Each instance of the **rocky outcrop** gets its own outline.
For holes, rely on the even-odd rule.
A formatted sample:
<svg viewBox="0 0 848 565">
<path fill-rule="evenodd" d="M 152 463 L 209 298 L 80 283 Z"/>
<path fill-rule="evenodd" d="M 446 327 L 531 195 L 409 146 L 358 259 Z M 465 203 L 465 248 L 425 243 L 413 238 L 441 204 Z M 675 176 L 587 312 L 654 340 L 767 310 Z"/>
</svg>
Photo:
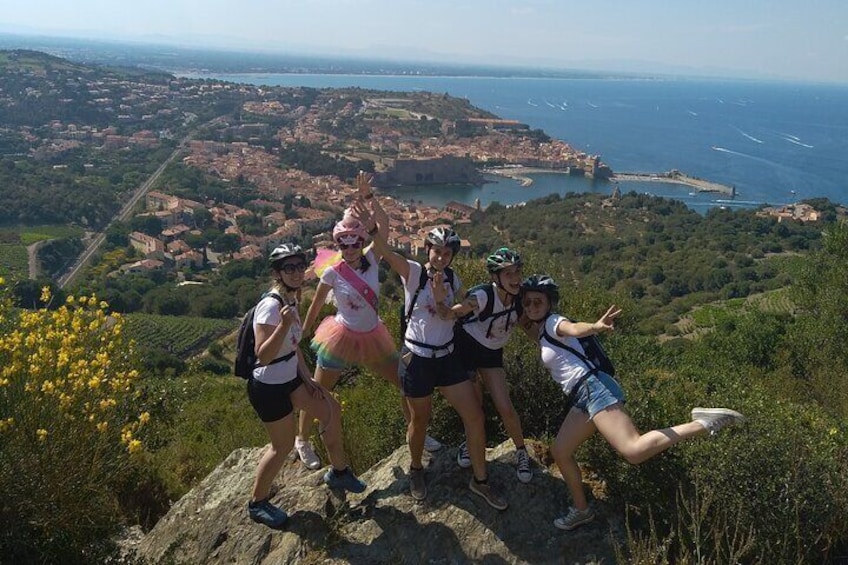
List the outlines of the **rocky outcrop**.
<svg viewBox="0 0 848 565">
<path fill-rule="evenodd" d="M 274 531 L 250 521 L 245 508 L 261 448 L 237 450 L 168 512 L 136 546 L 137 555 L 146 563 L 236 563 L 267 564 L 322 563 L 611 563 L 615 561 L 614 539 L 623 539 L 621 521 L 606 517 L 604 511 L 595 523 L 569 533 L 557 530 L 551 521 L 564 511 L 568 498 L 563 481 L 535 458 L 535 476 L 529 484 L 520 484 L 515 477 L 513 451 L 510 442 L 488 452 L 491 479 L 507 489 L 510 508 L 499 513 L 467 489 L 471 471 L 459 469 L 455 462 L 456 448 L 446 449 L 431 456 L 427 465 L 429 496 L 422 504 L 408 496 L 406 473 L 410 460 L 405 445 L 361 476 L 369 485 L 365 493 L 340 498 L 323 485 L 320 472 L 307 471 L 297 463 L 288 462 L 278 477 L 279 489 L 271 499 L 289 512 L 291 519 L 285 531 Z"/>
</svg>

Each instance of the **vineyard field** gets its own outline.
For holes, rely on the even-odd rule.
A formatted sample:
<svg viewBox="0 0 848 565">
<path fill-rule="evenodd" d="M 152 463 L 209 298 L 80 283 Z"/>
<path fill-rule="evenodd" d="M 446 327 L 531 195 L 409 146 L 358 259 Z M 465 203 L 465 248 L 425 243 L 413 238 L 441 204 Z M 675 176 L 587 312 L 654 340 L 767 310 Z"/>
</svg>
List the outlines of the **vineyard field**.
<svg viewBox="0 0 848 565">
<path fill-rule="evenodd" d="M 143 348 L 160 349 L 183 358 L 199 352 L 215 339 L 237 328 L 239 321 L 196 317 L 170 316 L 138 313 L 126 314 L 127 326 L 127 335 Z"/>
<path fill-rule="evenodd" d="M 29 275 L 27 249 L 21 245 L 1 243 L 0 246 L 0 275 L 11 280 L 20 280 L 27 279 Z"/>
</svg>

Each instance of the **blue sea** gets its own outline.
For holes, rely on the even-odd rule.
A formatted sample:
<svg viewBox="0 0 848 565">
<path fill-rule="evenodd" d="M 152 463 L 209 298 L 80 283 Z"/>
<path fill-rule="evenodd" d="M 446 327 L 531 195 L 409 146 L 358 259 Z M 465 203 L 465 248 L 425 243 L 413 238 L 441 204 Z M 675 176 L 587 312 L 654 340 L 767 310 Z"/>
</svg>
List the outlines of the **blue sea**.
<svg viewBox="0 0 848 565">
<path fill-rule="evenodd" d="M 635 190 L 682 200 L 693 209 L 703 212 L 714 206 L 751 207 L 767 204 L 786 204 L 813 197 L 825 197 L 842 204 L 848 203 L 848 86 L 839 85 L 703 80 L 591 79 L 557 79 L 278 74 L 209 75 L 217 79 L 266 85 L 325 87 L 358 87 L 398 91 L 432 91 L 467 98 L 472 104 L 506 118 L 521 121 L 590 154 L 597 154 L 617 172 L 661 172 L 677 169 L 689 175 L 737 187 L 737 197 L 732 201 L 718 194 L 692 193 L 693 189 L 680 185 L 637 182 L 620 182 L 623 191 Z M 555 174 L 534 175 L 534 184 L 525 188 L 508 179 L 497 178 L 482 187 L 438 187 L 399 189 L 396 196 L 439 205 L 453 199 L 472 204 L 477 197 L 485 205 L 495 200 L 508 205 L 553 193 L 580 192 L 610 192 L 610 183 Z"/>
</svg>

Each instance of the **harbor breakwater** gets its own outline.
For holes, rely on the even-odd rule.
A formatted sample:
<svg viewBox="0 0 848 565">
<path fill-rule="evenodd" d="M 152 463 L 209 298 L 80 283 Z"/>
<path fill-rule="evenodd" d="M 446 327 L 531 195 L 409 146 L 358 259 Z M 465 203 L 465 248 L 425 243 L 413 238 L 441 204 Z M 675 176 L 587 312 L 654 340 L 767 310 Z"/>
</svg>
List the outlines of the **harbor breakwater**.
<svg viewBox="0 0 848 565">
<path fill-rule="evenodd" d="M 718 183 L 687 175 L 677 170 L 672 170 L 664 173 L 613 173 L 608 181 L 615 183 L 620 181 L 639 182 L 650 182 L 683 185 L 696 189 L 696 192 L 702 192 L 717 193 L 729 196 L 732 200 L 735 196 L 735 186 Z M 532 174 L 570 174 L 568 170 L 513 166 L 511 167 L 501 167 L 485 168 L 483 172 L 514 179 L 523 186 L 529 186 L 533 184 Z"/>
</svg>

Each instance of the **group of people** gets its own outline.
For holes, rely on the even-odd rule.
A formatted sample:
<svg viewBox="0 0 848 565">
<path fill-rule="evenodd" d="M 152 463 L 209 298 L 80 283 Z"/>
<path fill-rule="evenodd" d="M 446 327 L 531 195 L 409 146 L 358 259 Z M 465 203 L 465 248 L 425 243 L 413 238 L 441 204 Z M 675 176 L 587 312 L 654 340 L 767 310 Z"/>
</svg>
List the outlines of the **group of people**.
<svg viewBox="0 0 848 565">
<path fill-rule="evenodd" d="M 519 417 L 511 401 L 503 361 L 503 348 L 516 327 L 540 344 L 542 362 L 559 385 L 570 408 L 551 449 L 573 501 L 564 515 L 553 520 L 555 527 L 569 531 L 595 518 L 583 489 L 581 473 L 573 455 L 596 430 L 628 461 L 637 465 L 686 438 L 716 433 L 720 428 L 745 421 L 740 413 L 724 408 L 693 408 L 690 422 L 641 434 L 623 409 L 624 396 L 616 380 L 586 360 L 579 338 L 613 330 L 620 310 L 612 306 L 595 323 L 573 322 L 555 313 L 560 289 L 550 277 L 536 274 L 524 279 L 522 257 L 513 249 L 499 248 L 485 259 L 491 280 L 464 292 L 461 280 L 450 266 L 460 248 L 460 237 L 450 228 L 436 227 L 425 236 L 426 262 L 408 260 L 388 246 L 388 216 L 372 193 L 369 176 L 361 172 L 356 181 L 357 199 L 331 234 L 341 258 L 324 270 L 303 323 L 300 319 L 297 301 L 307 268 L 307 255 L 298 245 L 282 244 L 269 255 L 273 285 L 256 307 L 254 318 L 257 364 L 247 385 L 249 399 L 271 440 L 259 463 L 248 508 L 249 518 L 273 528 L 283 528 L 289 516 L 269 501 L 272 482 L 293 446 L 304 465 L 313 470 L 322 466 L 309 441 L 315 418 L 332 467 L 322 477 L 330 488 L 362 493 L 367 486 L 350 470 L 341 440 L 341 409 L 330 392 L 346 367 L 363 366 L 399 388 L 410 456 L 409 493 L 416 500 L 424 500 L 429 492 L 422 459 L 424 450 L 435 451 L 442 445 L 426 434 L 436 388 L 462 419 L 466 438 L 457 451 L 457 465 L 473 470 L 468 488 L 495 509 L 505 510 L 509 504 L 501 488 L 488 477 L 482 391 L 487 390 L 515 447 L 516 477 L 522 483 L 531 482 L 533 474 Z M 403 334 L 400 352 L 378 314 L 379 281 L 377 264 L 382 259 L 400 278 L 404 287 Z M 324 318 L 315 330 L 311 345 L 316 353 L 316 370 L 310 371 L 298 346 L 301 337 L 310 333 L 331 290 L 337 314 Z M 294 418 L 294 408 L 300 411 L 299 422 Z"/>
</svg>

